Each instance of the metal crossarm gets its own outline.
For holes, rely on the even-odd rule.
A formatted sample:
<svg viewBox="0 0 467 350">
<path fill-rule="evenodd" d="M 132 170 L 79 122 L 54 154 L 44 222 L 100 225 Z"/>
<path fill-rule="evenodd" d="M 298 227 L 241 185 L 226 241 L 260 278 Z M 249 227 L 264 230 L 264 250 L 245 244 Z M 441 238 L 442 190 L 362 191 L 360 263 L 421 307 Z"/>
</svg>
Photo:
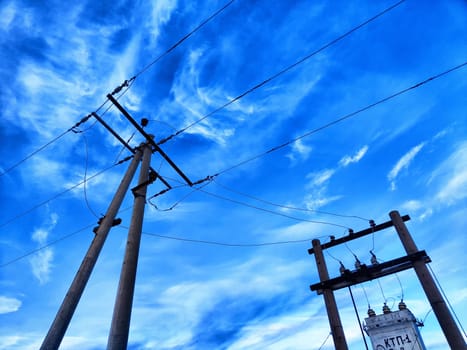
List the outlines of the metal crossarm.
<svg viewBox="0 0 467 350">
<path fill-rule="evenodd" d="M 157 145 L 152 136 L 147 133 L 135 120 L 128 112 L 124 107 L 120 105 L 116 99 L 110 94 L 108 94 L 107 97 L 120 111 L 130 122 L 146 139 L 147 141 L 170 165 L 186 182 L 190 186 L 194 185 L 190 180 L 178 167 L 158 145 Z"/>
</svg>

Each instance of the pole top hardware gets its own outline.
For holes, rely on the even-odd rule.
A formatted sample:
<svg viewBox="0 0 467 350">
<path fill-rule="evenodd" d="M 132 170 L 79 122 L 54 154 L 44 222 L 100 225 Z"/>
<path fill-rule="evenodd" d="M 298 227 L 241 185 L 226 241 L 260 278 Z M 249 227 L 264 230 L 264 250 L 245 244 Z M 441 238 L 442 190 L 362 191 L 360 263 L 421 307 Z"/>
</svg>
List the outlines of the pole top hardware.
<svg viewBox="0 0 467 350">
<path fill-rule="evenodd" d="M 113 94 L 108 94 L 107 97 L 128 120 L 141 134 L 146 140 L 169 164 L 183 179 L 190 187 L 194 185 L 190 180 L 178 167 L 159 146 L 154 140 L 136 121 L 129 113 L 112 95 Z"/>
</svg>

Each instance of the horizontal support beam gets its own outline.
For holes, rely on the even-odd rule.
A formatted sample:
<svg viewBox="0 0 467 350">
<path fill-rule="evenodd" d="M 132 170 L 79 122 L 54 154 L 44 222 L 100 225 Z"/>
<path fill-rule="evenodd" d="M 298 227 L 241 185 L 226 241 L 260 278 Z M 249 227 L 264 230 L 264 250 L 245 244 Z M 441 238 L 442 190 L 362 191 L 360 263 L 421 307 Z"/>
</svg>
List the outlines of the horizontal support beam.
<svg viewBox="0 0 467 350">
<path fill-rule="evenodd" d="M 107 97 L 141 134 L 145 137 L 147 141 L 170 165 L 185 181 L 189 186 L 193 185 L 189 179 L 157 144 L 156 143 L 151 135 L 148 134 L 134 119 L 123 106 L 121 106 L 115 98 L 110 94 L 108 94 Z"/>
<path fill-rule="evenodd" d="M 341 276 L 314 284 L 309 287 L 313 291 L 317 291 L 318 294 L 322 294 L 324 290 L 336 290 L 365 282 L 395 273 L 412 268 L 415 261 L 422 261 L 425 263 L 431 262 L 431 259 L 427 256 L 426 252 L 423 250 L 410 255 L 409 255 L 389 261 L 369 266 L 363 264 L 360 269 L 352 271 L 346 269 Z"/>
<path fill-rule="evenodd" d="M 332 240 L 329 242 L 321 245 L 322 250 L 341 244 L 345 243 L 354 239 L 360 238 L 369 234 L 375 233 L 376 232 L 393 226 L 393 221 L 388 221 L 383 223 L 355 233 L 351 233 L 344 237 Z M 410 216 L 406 215 L 402 217 L 403 222 L 410 220 Z M 314 250 L 315 249 L 311 248 L 307 250 L 309 254 L 314 254 Z"/>
<path fill-rule="evenodd" d="M 131 147 L 125 140 L 106 123 L 96 112 L 93 112 L 92 115 L 98 121 L 121 143 L 126 148 L 133 154 L 135 154 L 136 150 L 136 149 Z M 151 167 L 151 171 L 160 179 L 167 188 L 172 188 L 170 184 L 163 178 Z"/>
<path fill-rule="evenodd" d="M 130 146 L 129 145 L 123 138 L 119 135 L 95 112 L 93 112 L 92 115 L 98 121 L 118 140 L 122 143 L 124 147 L 125 147 L 129 150 L 134 154 L 135 153 L 135 149 Z"/>
</svg>

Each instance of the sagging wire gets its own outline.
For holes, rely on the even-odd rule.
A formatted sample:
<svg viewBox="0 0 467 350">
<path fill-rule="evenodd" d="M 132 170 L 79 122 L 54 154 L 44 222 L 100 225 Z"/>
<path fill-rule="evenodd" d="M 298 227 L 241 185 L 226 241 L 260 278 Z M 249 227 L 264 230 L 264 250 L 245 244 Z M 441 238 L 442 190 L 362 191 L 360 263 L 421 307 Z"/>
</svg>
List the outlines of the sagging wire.
<svg viewBox="0 0 467 350">
<path fill-rule="evenodd" d="M 400 278 L 399 277 L 398 273 L 394 273 L 395 276 L 398 282 L 400 289 L 400 294 L 401 292 L 400 298 L 400 302 L 403 302 L 404 300 L 404 289 Z M 370 250 L 371 258 L 371 263 L 374 265 L 376 265 L 380 263 L 385 261 L 381 259 L 379 259 L 377 257 L 372 250 Z"/>
<path fill-rule="evenodd" d="M 90 224 L 86 226 L 73 232 L 58 238 L 52 241 L 26 253 L 20 256 L 1 264 L 0 263 L 0 268 L 2 268 L 14 263 L 25 258 L 29 256 L 37 253 L 42 250 L 60 242 L 88 229 L 89 229 L 95 224 Z"/>
<path fill-rule="evenodd" d="M 75 130 L 81 125 L 87 121 L 90 117 L 90 114 L 82 119 L 70 128 L 48 142 L 31 153 L 19 161 L 8 168 L 4 170 L 0 173 L 0 177 L 10 172 L 23 163 L 52 144 L 57 141 L 70 132 L 74 131 Z"/>
<path fill-rule="evenodd" d="M 0 268 L 2 268 L 14 263 L 38 252 L 46 248 L 56 244 L 73 236 L 79 233 L 91 228 L 95 224 L 90 224 L 88 225 L 83 227 L 79 229 L 68 234 L 62 236 L 41 246 L 26 253 L 20 256 L 8 261 L 4 263 L 0 264 Z M 126 208 L 119 211 L 118 213 L 121 213 L 129 210 L 132 209 L 132 206 Z"/>
<path fill-rule="evenodd" d="M 371 306 L 368 296 L 364 287 L 363 284 L 359 284 L 362 289 L 363 292 L 366 300 L 367 301 L 368 309 L 369 311 L 371 308 Z"/>
<path fill-rule="evenodd" d="M 325 339 L 318 349 L 319 350 L 321 350 L 326 343 L 329 338 L 332 334 L 332 332 L 330 332 Z"/>
<path fill-rule="evenodd" d="M 193 187 L 195 191 L 198 191 L 213 197 L 220 199 L 250 208 L 269 213 L 275 215 L 285 217 L 294 220 L 302 222 L 307 222 L 316 224 L 329 225 L 344 228 L 347 230 L 351 230 L 346 226 L 330 222 L 304 219 L 271 210 L 264 208 L 252 205 L 248 203 L 243 202 L 222 196 L 202 189 L 203 185 L 202 187 Z M 201 184 L 207 181 L 210 183 L 218 174 L 210 175 L 197 181 L 193 182 L 193 186 L 196 185 Z M 151 199 L 167 192 L 170 189 L 165 189 L 150 198 Z M 176 188 L 188 186 L 185 184 L 181 185 L 176 187 Z M 176 179 L 170 179 L 176 182 L 180 182 Z"/>
<path fill-rule="evenodd" d="M 163 212 L 167 212 L 172 210 L 182 202 L 192 195 L 192 194 L 210 184 L 212 182 L 207 182 L 202 185 L 202 186 L 194 188 L 187 194 L 177 201 L 172 205 L 169 207 L 164 209 L 160 209 L 156 204 L 152 202 L 152 199 L 166 192 L 166 191 L 162 193 L 159 193 L 147 199 L 148 203 L 158 211 Z"/>
<path fill-rule="evenodd" d="M 160 141 L 159 144 L 160 145 L 179 135 L 187 130 L 200 123 L 214 114 L 224 109 L 253 92 L 266 85 L 286 73 L 292 70 L 296 67 L 302 64 L 316 55 L 337 43 L 353 33 L 394 9 L 406 0 L 401 0 L 377 14 L 330 41 L 326 44 L 284 68 L 270 76 L 261 82 L 255 85 L 216 109 L 207 114 L 171 135 Z M 281 149 L 284 145 L 279 146 Z"/>
<path fill-rule="evenodd" d="M 379 286 L 381 293 L 383 297 L 384 303 L 383 310 L 384 312 L 384 307 L 386 306 L 387 302 L 388 299 L 386 297 L 384 291 L 380 282 L 379 278 L 376 280 Z"/>
<path fill-rule="evenodd" d="M 0 228 L 6 226 L 16 220 L 28 214 L 34 210 L 42 206 L 47 204 L 53 200 L 68 192 L 69 192 L 83 184 L 83 181 L 80 182 L 58 193 L 46 200 L 41 202 L 26 210 L 20 213 L 6 221 L 0 224 Z M 127 161 L 134 156 L 130 156 L 125 158 L 120 161 L 109 166 L 88 177 L 87 180 L 88 181 L 96 177 L 118 165 L 123 163 Z"/>
<path fill-rule="evenodd" d="M 142 234 L 156 237 L 160 238 L 173 240 L 186 242 L 203 244 L 220 246 L 233 247 L 243 248 L 250 247 L 257 247 L 270 246 L 292 244 L 310 242 L 311 238 L 297 240 L 277 241 L 271 242 L 249 243 L 231 243 L 216 241 L 195 239 L 191 239 L 177 236 L 164 235 L 146 232 L 143 231 Z M 122 228 L 127 228 L 129 227 L 123 226 L 119 226 Z"/>
<path fill-rule="evenodd" d="M 368 346 L 364 332 L 360 318 L 356 305 L 354 297 L 352 291 L 351 286 L 348 286 L 349 293 L 351 297 L 352 302 L 359 326 L 361 333 L 365 346 L 366 350 L 368 350 Z"/>
<path fill-rule="evenodd" d="M 348 229 L 348 227 L 346 226 L 330 222 L 314 220 L 311 220 L 300 218 L 286 214 L 274 211 L 260 207 L 256 206 L 229 198 L 216 194 L 200 189 L 197 190 L 201 192 L 213 197 L 217 198 L 250 208 L 269 213 L 275 215 L 285 217 L 294 220 L 302 222 L 307 222 L 316 224 L 329 225 L 343 228 Z"/>
<path fill-rule="evenodd" d="M 87 195 L 87 181 L 88 162 L 89 158 L 88 147 L 87 137 L 86 137 L 85 133 L 82 133 L 82 137 L 84 141 L 85 147 L 85 167 L 84 171 L 83 188 L 85 202 L 87 207 L 92 214 L 97 218 L 100 218 L 92 208 L 89 202 Z"/>
<path fill-rule="evenodd" d="M 463 326 L 459 319 L 446 294 L 437 277 L 429 264 L 427 264 L 428 268 L 430 271 L 443 296 L 447 303 L 457 322 L 462 330 L 463 334 L 467 339 L 467 335 Z"/>
<path fill-rule="evenodd" d="M 347 215 L 334 213 L 323 211 L 305 208 L 301 208 L 290 206 L 275 203 L 245 193 L 240 191 L 238 191 L 221 184 L 213 178 L 213 182 L 217 185 L 229 191 L 260 202 L 273 206 L 285 209 L 292 210 L 308 212 L 312 212 L 314 213 L 335 216 L 339 217 L 352 218 L 360 219 L 366 221 L 369 221 L 361 216 L 353 215 Z"/>
</svg>

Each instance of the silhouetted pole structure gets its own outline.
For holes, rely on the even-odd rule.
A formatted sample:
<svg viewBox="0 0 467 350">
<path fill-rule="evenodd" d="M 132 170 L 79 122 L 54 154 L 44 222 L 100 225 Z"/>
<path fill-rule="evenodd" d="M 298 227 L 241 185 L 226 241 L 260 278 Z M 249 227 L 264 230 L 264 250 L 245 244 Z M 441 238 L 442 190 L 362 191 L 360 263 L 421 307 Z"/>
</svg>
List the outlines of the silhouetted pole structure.
<svg viewBox="0 0 467 350">
<path fill-rule="evenodd" d="M 332 290 L 328 289 L 323 289 L 323 295 L 326 307 L 335 348 L 337 350 L 348 350 L 348 349 L 343 328 L 338 311 L 336 301 Z M 317 239 L 313 239 L 312 244 L 313 248 L 319 276 L 321 281 L 325 281 L 329 280 L 329 275 L 323 254 L 320 241 Z"/>
<path fill-rule="evenodd" d="M 108 350 L 127 349 L 129 331 L 133 298 L 135 286 L 138 258 L 140 245 L 147 188 L 149 177 L 150 160 L 152 152 L 150 146 L 147 144 L 143 146 L 143 158 L 137 188 L 133 190 L 134 197 L 134 203 L 132 217 L 128 235 L 125 253 L 114 309 L 111 327 L 109 335 L 107 348 Z"/>
<path fill-rule="evenodd" d="M 119 210 L 142 156 L 142 151 L 137 150 L 129 166 L 107 211 L 105 216 L 97 229 L 96 234 L 67 293 L 53 322 L 41 346 L 40 350 L 54 350 L 58 349 L 64 336 L 79 301 L 107 237 L 110 230 L 113 225 L 115 217 Z"/>
<path fill-rule="evenodd" d="M 421 261 L 414 261 L 413 266 L 422 286 L 447 340 L 451 349 L 462 350 L 467 349 L 465 341 L 440 292 L 436 285 L 434 280 L 425 264 Z M 418 249 L 409 232 L 398 211 L 392 211 L 389 215 L 393 223 L 401 241 L 408 255 L 409 254 L 417 253 Z"/>
</svg>

